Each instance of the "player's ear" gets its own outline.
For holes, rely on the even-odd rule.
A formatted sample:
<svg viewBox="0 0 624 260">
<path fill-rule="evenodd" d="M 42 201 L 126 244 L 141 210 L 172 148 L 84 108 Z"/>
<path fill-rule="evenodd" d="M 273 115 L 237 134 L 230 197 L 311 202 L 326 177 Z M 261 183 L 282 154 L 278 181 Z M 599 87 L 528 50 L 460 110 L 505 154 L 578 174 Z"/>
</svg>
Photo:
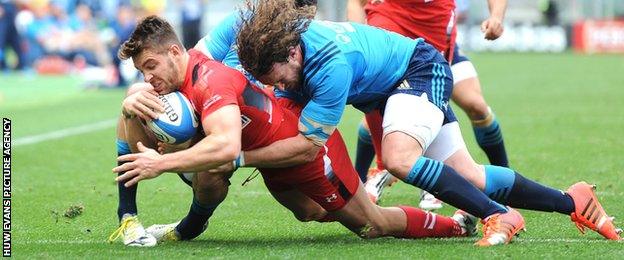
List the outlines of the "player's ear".
<svg viewBox="0 0 624 260">
<path fill-rule="evenodd" d="M 288 60 L 300 61 L 301 59 L 301 52 L 300 45 L 295 46 L 289 47 L 289 53 Z"/>
<path fill-rule="evenodd" d="M 184 52 L 181 46 L 176 44 L 171 44 L 169 48 L 169 52 L 175 56 L 179 56 L 180 55 Z"/>
<path fill-rule="evenodd" d="M 292 46 L 290 47 L 289 48 L 289 59 L 295 58 L 297 54 L 297 50 L 296 46 Z"/>
</svg>

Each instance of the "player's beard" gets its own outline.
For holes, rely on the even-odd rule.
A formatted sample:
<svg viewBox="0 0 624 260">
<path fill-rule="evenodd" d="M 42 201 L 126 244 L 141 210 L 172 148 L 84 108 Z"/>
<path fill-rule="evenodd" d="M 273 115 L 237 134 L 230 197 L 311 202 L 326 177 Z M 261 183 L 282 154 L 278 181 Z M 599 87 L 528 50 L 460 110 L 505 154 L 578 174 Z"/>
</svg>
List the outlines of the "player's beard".
<svg viewBox="0 0 624 260">
<path fill-rule="evenodd" d="M 178 81 L 178 78 L 180 78 L 180 70 L 173 61 L 170 57 L 167 60 L 167 67 L 170 68 L 170 73 L 168 73 L 168 78 L 166 84 L 168 85 L 167 87 L 169 92 L 171 92 L 175 91 L 179 89 L 183 83 Z"/>
<path fill-rule="evenodd" d="M 301 66 L 300 64 L 294 64 L 290 63 L 287 65 L 291 68 L 288 69 L 294 73 L 290 75 L 295 75 L 292 79 L 287 82 L 284 87 L 287 90 L 296 90 L 302 87 L 301 85 L 303 77 Z"/>
</svg>

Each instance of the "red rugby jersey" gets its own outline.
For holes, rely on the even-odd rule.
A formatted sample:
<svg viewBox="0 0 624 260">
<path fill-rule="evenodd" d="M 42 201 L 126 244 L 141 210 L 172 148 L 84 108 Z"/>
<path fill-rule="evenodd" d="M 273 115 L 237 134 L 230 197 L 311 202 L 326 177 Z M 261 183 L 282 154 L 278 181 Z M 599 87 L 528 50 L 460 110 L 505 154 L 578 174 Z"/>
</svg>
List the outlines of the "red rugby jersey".
<svg viewBox="0 0 624 260">
<path fill-rule="evenodd" d="M 269 145 L 275 141 L 294 136 L 298 134 L 296 124 L 298 120 L 293 114 L 279 106 L 273 95 L 249 82 L 243 74 L 236 70 L 228 67 L 219 62 L 210 59 L 199 51 L 189 50 L 190 57 L 183 85 L 180 90 L 191 102 L 196 113 L 200 114 L 201 121 L 213 112 L 224 106 L 234 104 L 239 106 L 241 112 L 242 132 L 242 150 L 249 150 Z M 295 127 L 281 127 L 286 119 L 293 121 Z"/>
</svg>

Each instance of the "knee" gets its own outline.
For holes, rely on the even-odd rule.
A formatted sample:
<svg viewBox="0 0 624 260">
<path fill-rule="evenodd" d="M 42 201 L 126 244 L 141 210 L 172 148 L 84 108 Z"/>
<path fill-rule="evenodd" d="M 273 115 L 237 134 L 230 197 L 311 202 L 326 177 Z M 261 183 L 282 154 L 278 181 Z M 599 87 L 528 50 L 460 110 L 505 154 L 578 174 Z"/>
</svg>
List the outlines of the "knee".
<svg viewBox="0 0 624 260">
<path fill-rule="evenodd" d="M 325 220 L 328 214 L 328 212 L 319 206 L 318 208 L 310 208 L 302 209 L 298 211 L 293 211 L 293 214 L 298 221 L 303 222 L 308 222 L 312 221 L 325 222 L 322 220 Z"/>
<path fill-rule="evenodd" d="M 463 109 L 471 120 L 480 120 L 484 119 L 489 115 L 489 111 L 487 103 L 482 98 L 478 98 L 478 99 L 471 100 L 468 102 L 462 107 Z"/>
<path fill-rule="evenodd" d="M 201 201 L 209 201 L 213 202 L 219 200 L 223 200 L 227 194 L 228 188 L 230 184 L 229 178 L 231 174 L 200 173 L 199 173 L 197 173 L 192 183 L 193 189 L 196 197 Z"/>
<path fill-rule="evenodd" d="M 153 86 L 151 84 L 147 83 L 134 83 L 130 87 L 129 86 L 125 96 L 129 96 L 135 93 L 145 90 L 149 90 L 153 89 Z"/>
<path fill-rule="evenodd" d="M 368 223 L 358 231 L 357 236 L 363 239 L 371 239 L 378 238 L 384 236 L 384 233 L 382 229 L 379 225 Z"/>
<path fill-rule="evenodd" d="M 230 173 L 210 173 L 204 172 L 206 173 L 198 173 L 193 181 L 193 188 L 200 191 L 209 190 L 222 187 L 227 187 L 231 184 L 229 180 L 232 174 Z"/>
<path fill-rule="evenodd" d="M 408 159 L 407 156 L 384 156 L 383 159 L 383 163 L 385 168 L 396 177 L 401 179 L 405 179 L 409 173 L 412 167 L 414 162 Z"/>
</svg>

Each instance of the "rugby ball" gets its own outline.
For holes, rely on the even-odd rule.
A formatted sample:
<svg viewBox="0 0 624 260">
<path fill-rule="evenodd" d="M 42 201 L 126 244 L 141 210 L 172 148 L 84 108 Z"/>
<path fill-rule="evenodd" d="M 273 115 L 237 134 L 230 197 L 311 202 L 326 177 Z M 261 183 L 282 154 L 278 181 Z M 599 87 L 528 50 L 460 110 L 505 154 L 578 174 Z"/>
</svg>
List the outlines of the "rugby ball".
<svg viewBox="0 0 624 260">
<path fill-rule="evenodd" d="M 183 143 L 191 139 L 196 133 L 198 126 L 198 121 L 193 109 L 192 105 L 188 99 L 179 92 L 173 92 L 168 94 L 157 96 L 164 102 L 164 113 L 161 113 L 158 118 L 147 122 L 147 126 L 154 134 L 159 141 L 170 144 L 178 144 Z"/>
</svg>

